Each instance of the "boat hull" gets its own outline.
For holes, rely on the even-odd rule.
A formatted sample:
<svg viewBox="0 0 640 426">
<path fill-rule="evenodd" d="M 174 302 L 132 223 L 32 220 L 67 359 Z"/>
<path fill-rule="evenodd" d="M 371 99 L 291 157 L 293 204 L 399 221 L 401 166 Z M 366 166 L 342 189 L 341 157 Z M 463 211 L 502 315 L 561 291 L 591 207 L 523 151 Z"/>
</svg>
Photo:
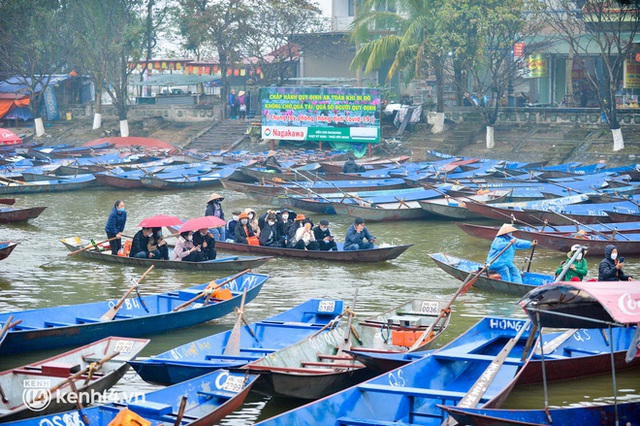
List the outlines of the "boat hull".
<svg viewBox="0 0 640 426">
<path fill-rule="evenodd" d="M 17 246 L 19 243 L 10 242 L 6 242 L 4 243 L 0 243 L 0 260 L 2 260 L 8 257 Z"/>
<path fill-rule="evenodd" d="M 301 250 L 297 249 L 260 246 L 223 242 L 216 242 L 216 247 L 225 250 L 239 252 L 265 255 L 270 256 L 298 258 L 312 260 L 320 260 L 346 262 L 377 262 L 391 260 L 396 258 L 406 251 L 412 244 L 365 250 L 343 251 Z"/>
<path fill-rule="evenodd" d="M 30 219 L 37 218 L 47 207 L 33 207 L 35 208 L 19 209 L 12 209 L 4 211 L 0 211 L 0 223 L 10 223 L 26 221 Z"/>
</svg>

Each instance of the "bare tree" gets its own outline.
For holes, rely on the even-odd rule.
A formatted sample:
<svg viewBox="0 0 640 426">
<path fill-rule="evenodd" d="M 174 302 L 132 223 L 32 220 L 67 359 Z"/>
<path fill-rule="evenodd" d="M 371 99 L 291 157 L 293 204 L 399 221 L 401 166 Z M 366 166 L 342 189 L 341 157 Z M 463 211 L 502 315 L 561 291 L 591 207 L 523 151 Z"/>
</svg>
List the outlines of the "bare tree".
<svg viewBox="0 0 640 426">
<path fill-rule="evenodd" d="M 635 51 L 634 40 L 640 26 L 640 8 L 636 2 L 605 0 L 572 1 L 566 0 L 544 0 L 539 4 L 549 26 L 568 44 L 573 56 L 573 61 L 582 67 L 591 90 L 612 132 L 613 140 L 613 151 L 624 149 L 624 141 L 617 113 L 616 98 L 626 61 L 633 61 L 631 54 Z M 589 58 L 598 58 L 594 61 L 589 61 Z"/>
<path fill-rule="evenodd" d="M 0 2 L 0 15 L 2 19 L 0 26 L 0 75 L 17 77 L 19 83 L 25 86 L 30 98 L 30 107 L 35 123 L 37 137 L 45 134 L 41 111 L 44 97 L 53 75 L 62 72 L 65 68 L 70 50 L 70 39 L 64 13 L 66 5 L 62 2 L 53 0 L 23 0 L 25 1 Z"/>
</svg>

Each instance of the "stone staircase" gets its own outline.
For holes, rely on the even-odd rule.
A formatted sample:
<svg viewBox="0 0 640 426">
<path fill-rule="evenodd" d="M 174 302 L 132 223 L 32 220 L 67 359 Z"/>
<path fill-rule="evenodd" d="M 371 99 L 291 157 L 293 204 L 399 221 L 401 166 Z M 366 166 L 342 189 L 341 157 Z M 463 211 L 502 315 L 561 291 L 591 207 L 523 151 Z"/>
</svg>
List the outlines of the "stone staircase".
<svg viewBox="0 0 640 426">
<path fill-rule="evenodd" d="M 208 152 L 222 150 L 230 150 L 242 142 L 247 137 L 246 132 L 251 122 L 247 120 L 222 120 L 216 121 L 211 125 L 193 137 L 185 147 L 187 149 L 196 149 L 203 152 Z"/>
<path fill-rule="evenodd" d="M 481 134 L 484 135 L 484 129 L 485 127 L 483 117 L 478 113 L 465 115 L 464 120 L 457 123 L 454 127 L 443 140 L 442 146 L 449 154 L 458 154 L 466 147 L 474 143 L 476 138 Z"/>
</svg>

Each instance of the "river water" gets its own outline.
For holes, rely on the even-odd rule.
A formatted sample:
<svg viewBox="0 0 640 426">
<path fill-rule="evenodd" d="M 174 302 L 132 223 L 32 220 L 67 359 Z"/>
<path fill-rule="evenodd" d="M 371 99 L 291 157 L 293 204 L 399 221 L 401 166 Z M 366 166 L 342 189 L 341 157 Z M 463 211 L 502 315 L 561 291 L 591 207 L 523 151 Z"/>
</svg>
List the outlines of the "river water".
<svg viewBox="0 0 640 426">
<path fill-rule="evenodd" d="M 185 219 L 203 215 L 210 190 L 197 190 L 185 192 L 121 191 L 109 189 L 90 189 L 75 192 L 23 195 L 17 197 L 16 207 L 48 206 L 39 218 L 23 224 L 0 225 L 0 240 L 20 241 L 19 245 L 9 257 L 0 263 L 0 312 L 29 309 L 120 298 L 132 280 L 139 277 L 144 269 L 97 263 L 70 257 L 59 239 L 75 236 L 98 241 L 106 239 L 103 228 L 111 208 L 117 199 L 125 200 L 128 218 L 125 234 L 132 235 L 138 230 L 137 225 L 143 218 L 159 214 L 175 215 Z M 396 260 L 377 264 L 344 264 L 281 259 L 272 260 L 256 271 L 271 275 L 261 293 L 245 310 L 247 319 L 252 321 L 271 316 L 313 297 L 332 297 L 351 301 L 356 287 L 359 291 L 356 309 L 358 317 L 363 318 L 417 297 L 448 301 L 461 283 L 443 272 L 428 258 L 429 253 L 442 251 L 484 263 L 490 242 L 469 237 L 448 221 L 417 221 L 392 223 L 367 223 L 369 231 L 378 237 L 378 243 L 415 244 Z M 451 324 L 436 346 L 450 341 L 486 315 L 525 317 L 515 297 L 472 289 L 454 304 Z M 228 316 L 206 324 L 153 337 L 140 356 L 149 356 L 204 336 L 231 328 L 236 316 Z M 550 401 L 554 404 L 569 404 L 612 395 L 611 378 L 606 377 L 568 382 L 551 388 Z M 140 284 L 141 293 L 163 292 L 205 282 L 224 276 L 202 272 L 155 270 Z M 297 405 L 299 402 L 267 398 L 252 393 L 241 410 L 228 417 L 223 424 L 244 425 L 264 419 Z M 506 405 L 512 407 L 540 407 L 544 400 L 542 386 L 515 388 Z M 271 207 L 257 204 L 242 194 L 221 189 L 216 191 L 224 195 L 223 210 L 230 219 L 232 209 L 250 207 L 260 213 Z M 552 274 L 566 255 L 539 248 L 535 252 L 532 271 Z M 57 352 L 45 352 L 0 358 L 0 369 L 6 369 L 51 356 Z M 144 391 L 156 389 L 130 372 L 116 386 L 117 391 Z M 618 376 L 618 388 L 624 394 L 639 393 L 638 373 L 626 373 Z M 341 240 L 353 218 L 328 215 L 334 235 Z M 639 260 L 627 255 L 627 272 L 640 277 Z M 589 253 L 590 275 L 596 274 L 600 253 Z M 520 268 L 531 251 L 520 251 L 516 259 Z M 324 216 L 304 211 L 316 222 Z"/>
</svg>

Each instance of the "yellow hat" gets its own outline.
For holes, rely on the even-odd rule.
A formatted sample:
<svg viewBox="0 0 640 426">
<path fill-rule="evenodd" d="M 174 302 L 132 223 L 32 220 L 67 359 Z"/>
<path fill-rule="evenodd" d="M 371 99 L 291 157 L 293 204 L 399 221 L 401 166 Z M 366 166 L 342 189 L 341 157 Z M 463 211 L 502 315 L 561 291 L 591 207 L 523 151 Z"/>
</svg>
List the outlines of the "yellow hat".
<svg viewBox="0 0 640 426">
<path fill-rule="evenodd" d="M 224 200 L 224 197 L 221 195 L 217 193 L 212 193 L 208 200 L 208 202 L 213 201 L 218 199 L 220 200 Z"/>
<path fill-rule="evenodd" d="M 499 236 L 507 234 L 519 230 L 512 225 L 510 224 L 503 224 L 497 233 L 496 236 Z"/>
</svg>

